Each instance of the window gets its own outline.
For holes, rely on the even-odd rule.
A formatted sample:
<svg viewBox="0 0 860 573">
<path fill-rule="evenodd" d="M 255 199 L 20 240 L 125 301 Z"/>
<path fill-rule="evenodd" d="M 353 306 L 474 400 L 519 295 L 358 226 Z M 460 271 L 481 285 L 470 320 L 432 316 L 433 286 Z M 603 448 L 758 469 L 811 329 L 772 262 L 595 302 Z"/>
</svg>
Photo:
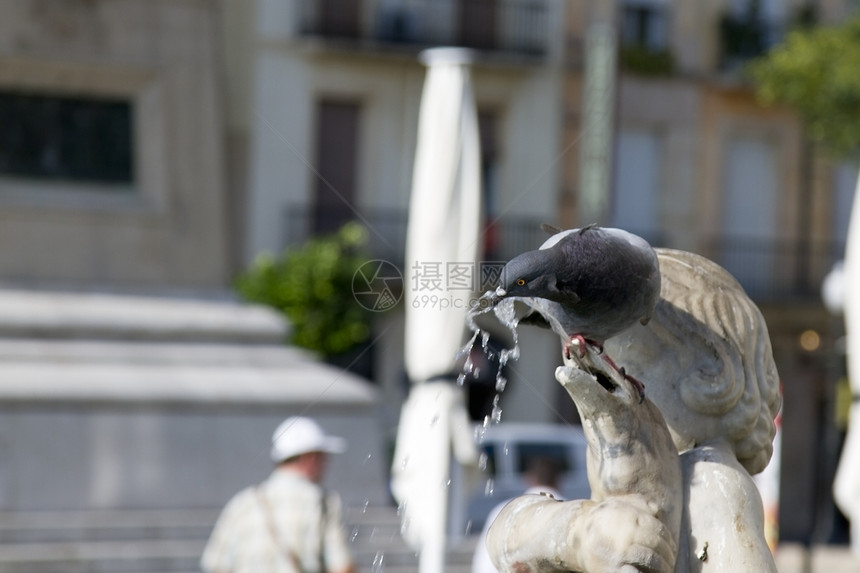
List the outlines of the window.
<svg viewBox="0 0 860 573">
<path fill-rule="evenodd" d="M 322 0 L 319 4 L 319 31 L 325 36 L 332 37 L 355 38 L 359 36 L 361 3 L 354 0 Z"/>
<path fill-rule="evenodd" d="M 500 165 L 500 156 L 498 142 L 500 128 L 499 124 L 498 113 L 492 110 L 478 110 L 478 122 L 481 152 L 481 171 L 483 214 L 485 227 L 484 232 L 484 251 L 483 256 L 485 260 L 497 260 L 502 256 L 499 251 L 501 245 L 498 230 L 494 224 L 499 214 L 498 202 L 499 186 L 498 176 Z"/>
<path fill-rule="evenodd" d="M 0 175 L 39 179 L 105 183 L 131 183 L 134 177 L 132 123 L 132 107 L 130 101 L 6 91 L 0 94 Z"/>
<path fill-rule="evenodd" d="M 621 41 L 624 46 L 645 48 L 650 51 L 660 51 L 666 49 L 668 32 L 667 27 L 666 8 L 659 2 L 652 3 L 627 1 L 622 9 L 621 32 Z"/>
<path fill-rule="evenodd" d="M 466 47 L 485 50 L 491 50 L 495 48 L 497 43 L 496 32 L 496 15 L 498 7 L 495 0 L 461 0 L 458 5 L 459 9 L 459 15 L 458 44 Z"/>
<path fill-rule="evenodd" d="M 660 190 L 662 186 L 662 168 L 663 156 L 662 141 L 658 131 L 650 129 L 624 129 L 619 132 L 617 146 L 617 159 L 615 172 L 612 225 L 638 233 L 651 240 L 655 237 L 649 237 L 659 230 L 659 214 Z"/>
<path fill-rule="evenodd" d="M 732 0 L 728 11 L 720 18 L 721 64 L 724 69 L 736 69 L 747 60 L 760 56 L 781 40 L 783 36 L 783 23 L 785 19 L 785 11 L 782 0 Z"/>
<path fill-rule="evenodd" d="M 778 232 L 777 215 L 779 203 L 786 199 L 780 195 L 780 176 L 778 164 L 779 149 L 775 143 L 763 135 L 750 134 L 731 137 L 726 140 L 723 172 L 722 207 L 721 228 L 724 239 L 723 251 L 719 261 L 744 287 L 752 297 L 765 296 L 771 292 L 778 272 Z M 785 269 L 789 267 L 784 259 L 781 265 Z"/>
<path fill-rule="evenodd" d="M 314 232 L 318 234 L 334 232 L 355 216 L 358 158 L 358 143 L 360 124 L 360 104 L 356 102 L 322 100 L 317 103 L 317 144 L 315 162 L 318 170 L 314 182 Z"/>
</svg>

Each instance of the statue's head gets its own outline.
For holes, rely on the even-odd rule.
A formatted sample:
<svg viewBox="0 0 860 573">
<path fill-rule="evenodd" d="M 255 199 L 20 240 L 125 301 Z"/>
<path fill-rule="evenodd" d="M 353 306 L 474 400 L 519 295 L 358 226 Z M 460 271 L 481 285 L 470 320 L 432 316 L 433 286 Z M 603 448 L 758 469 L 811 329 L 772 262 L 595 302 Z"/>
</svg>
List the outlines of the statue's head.
<svg viewBox="0 0 860 573">
<path fill-rule="evenodd" d="M 661 409 L 678 448 L 682 451 L 713 440 L 724 439 L 733 446 L 738 461 L 753 475 L 764 469 L 770 459 L 775 428 L 774 419 L 780 406 L 779 381 L 766 324 L 759 310 L 732 276 L 720 266 L 701 256 L 682 251 L 657 249 L 662 277 L 661 297 L 650 323 L 644 328 L 634 327 L 606 342 L 607 351 L 634 376 L 645 383 L 647 396 Z"/>
</svg>

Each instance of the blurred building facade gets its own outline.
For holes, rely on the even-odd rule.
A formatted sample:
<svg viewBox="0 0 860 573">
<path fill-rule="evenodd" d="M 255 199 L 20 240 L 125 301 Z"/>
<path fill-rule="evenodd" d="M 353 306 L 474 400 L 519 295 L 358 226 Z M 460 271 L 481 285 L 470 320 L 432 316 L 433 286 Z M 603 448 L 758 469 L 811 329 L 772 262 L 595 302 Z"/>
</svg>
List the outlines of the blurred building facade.
<svg viewBox="0 0 860 573">
<path fill-rule="evenodd" d="M 261 0 L 249 19 L 247 63 L 253 70 L 247 113 L 248 145 L 246 262 L 264 250 L 277 251 L 286 244 L 295 244 L 316 233 L 329 232 L 348 220 L 357 220 L 369 227 L 372 256 L 402 265 L 420 99 L 425 69 L 416 56 L 421 50 L 438 45 L 464 45 L 475 50 L 472 79 L 479 116 L 486 220 L 485 259 L 503 260 L 544 240 L 538 223 L 554 220 L 560 182 L 559 149 L 562 133 L 564 3 L 556 1 L 446 2 L 428 1 L 293 2 Z M 388 332 L 375 346 L 377 376 L 387 408 L 384 424 L 393 433 L 404 392 L 402 337 L 403 313 L 380 313 L 377 332 Z M 556 348 L 551 337 L 548 344 L 538 343 L 532 353 L 523 352 L 522 367 L 551 392 Z M 521 402 L 536 405 L 521 416 L 543 419 L 554 415 L 528 397 Z M 422 294 L 444 297 L 446 292 L 409 292 L 407 288 L 403 304 Z M 521 384 L 526 397 L 533 393 Z"/>
<path fill-rule="evenodd" d="M 227 248 L 229 237 L 223 146 L 223 97 L 219 88 L 220 56 L 214 39 L 219 27 L 218 14 L 208 2 L 26 2 L 3 2 L 0 79 L 3 130 L 0 169 L 0 230 L 4 247 L 0 252 L 0 277 L 23 284 L 58 283 L 80 286 L 97 285 L 220 289 L 229 279 Z"/>
<path fill-rule="evenodd" d="M 0 2 L 0 459 L 0 571 L 196 571 L 203 546 L 221 506 L 239 489 L 263 479 L 271 469 L 267 444 L 276 425 L 288 415 L 312 414 L 333 434 L 350 436 L 351 452 L 333 460 L 333 482 L 351 506 L 384 505 L 388 500 L 377 420 L 377 392 L 366 380 L 326 365 L 298 349 L 283 345 L 289 327 L 273 310 L 237 303 L 229 288 L 237 267 L 237 196 L 229 178 L 238 168 L 225 162 L 242 147 L 242 137 L 232 137 L 225 109 L 221 3 L 207 0 L 18 0 Z"/>
<path fill-rule="evenodd" d="M 474 48 L 473 81 L 480 118 L 485 210 L 485 259 L 503 260 L 543 242 L 539 222 L 579 226 L 580 171 L 587 36 L 596 3 L 583 0 L 258 0 L 249 2 L 202 0 L 31 0 L 0 2 L 0 279 L 10 285 L 111 290 L 228 291 L 231 278 L 261 252 L 277 250 L 355 219 L 369 226 L 373 256 L 401 265 L 423 72 L 419 51 L 439 44 Z M 735 274 L 766 314 L 785 391 L 782 492 L 790 504 L 781 521 L 783 538 L 811 540 L 829 501 L 829 482 L 813 462 L 828 434 L 838 328 L 821 303 L 820 283 L 834 261 L 841 258 L 857 173 L 856 161 L 840 163 L 817 154 L 790 110 L 760 108 L 742 74 L 743 63 L 773 45 L 794 24 L 814 12 L 819 23 L 837 22 L 849 12 L 848 0 L 611 0 L 617 33 L 611 182 L 606 222 L 639 233 L 656 245 L 691 250 L 713 258 Z M 522 353 L 501 402 L 506 420 L 551 421 L 572 416 L 572 407 L 560 407 L 553 375 L 559 352 L 554 336 L 530 331 L 521 338 Z M 402 393 L 402 313 L 391 311 L 377 316 L 376 379 L 385 408 L 381 422 L 393 428 Z M 73 151 L 95 146 L 110 150 L 95 157 Z"/>
</svg>

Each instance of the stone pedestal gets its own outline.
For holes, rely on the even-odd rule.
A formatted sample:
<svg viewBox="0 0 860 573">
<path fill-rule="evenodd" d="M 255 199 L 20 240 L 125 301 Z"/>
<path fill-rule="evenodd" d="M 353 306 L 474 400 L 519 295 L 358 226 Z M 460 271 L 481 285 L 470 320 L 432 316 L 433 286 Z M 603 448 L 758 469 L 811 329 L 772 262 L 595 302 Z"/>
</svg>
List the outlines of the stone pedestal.
<svg viewBox="0 0 860 573">
<path fill-rule="evenodd" d="M 272 469 L 268 454 L 271 431 L 288 415 L 314 416 L 328 432 L 348 438 L 349 451 L 332 458 L 327 484 L 341 492 L 347 507 L 385 504 L 388 500 L 384 468 L 388 464 L 378 426 L 376 391 L 366 380 L 326 365 L 302 351 L 282 344 L 288 328 L 281 319 L 269 310 L 228 301 L 70 293 L 38 293 L 0 289 L 0 466 L 0 543 L 14 555 L 17 541 L 2 532 L 35 531 L 25 542 L 67 543 L 46 529 L 26 526 L 38 515 L 58 514 L 50 523 L 90 523 L 96 517 L 111 527 L 81 529 L 73 550 L 109 551 L 102 544 L 117 543 L 98 532 L 116 532 L 116 523 L 126 523 L 127 538 L 121 539 L 123 550 L 160 539 L 174 544 L 182 536 L 149 523 L 162 513 L 168 522 L 193 520 L 192 546 L 183 546 L 187 559 L 195 559 L 220 507 L 239 489 L 264 479 Z M 151 549 L 156 555 L 163 548 L 156 543 Z"/>
</svg>

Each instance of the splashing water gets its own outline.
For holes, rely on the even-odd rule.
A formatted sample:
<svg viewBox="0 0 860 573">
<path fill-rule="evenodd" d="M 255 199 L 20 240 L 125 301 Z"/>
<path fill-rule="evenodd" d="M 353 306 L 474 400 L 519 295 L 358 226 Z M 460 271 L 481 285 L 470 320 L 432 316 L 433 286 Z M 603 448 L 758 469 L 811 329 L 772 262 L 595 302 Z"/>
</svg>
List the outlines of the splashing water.
<svg viewBox="0 0 860 573">
<path fill-rule="evenodd" d="M 516 316 L 515 309 L 515 299 L 514 298 L 504 299 L 497 303 L 493 309 L 497 318 L 510 330 L 514 344 L 512 348 L 503 350 L 500 355 L 500 364 L 505 365 L 509 359 L 517 360 L 520 354 L 518 342 L 518 334 L 517 327 L 519 320 Z"/>
<path fill-rule="evenodd" d="M 465 357 L 465 361 L 462 369 L 457 379 L 457 385 L 463 387 L 467 375 L 472 374 L 473 370 L 473 363 L 471 359 L 471 350 L 477 338 L 481 331 L 472 321 L 468 325 L 474 330 L 473 335 L 459 352 L 457 353 L 456 358 L 457 362 Z M 467 319 L 472 318 L 468 314 Z"/>
<path fill-rule="evenodd" d="M 501 419 L 502 410 L 499 405 L 501 393 L 506 389 L 507 379 L 503 374 L 504 368 L 510 360 L 518 360 L 520 353 L 517 328 L 518 322 L 515 312 L 514 299 L 505 299 L 499 300 L 495 292 L 491 290 L 483 294 L 467 314 L 466 321 L 473 334 L 469 340 L 457 354 L 457 360 L 464 360 L 463 368 L 457 379 L 458 385 L 463 386 L 467 376 L 478 376 L 480 371 L 471 358 L 471 351 L 480 336 L 482 350 L 488 358 L 498 358 L 498 369 L 496 373 L 495 384 L 496 395 L 494 399 L 491 413 L 485 417 L 482 428 L 486 429 L 491 423 L 498 423 Z M 482 330 L 476 323 L 477 317 L 492 311 L 502 324 L 508 328 L 511 333 L 513 343 L 512 347 L 503 349 L 497 355 L 489 346 L 491 332 Z"/>
<path fill-rule="evenodd" d="M 507 382 L 507 378 L 501 374 L 501 370 L 500 368 L 498 374 L 497 372 L 495 390 L 499 393 L 503 392 L 506 386 Z"/>
<path fill-rule="evenodd" d="M 492 422 L 497 423 L 501 421 L 502 410 L 499 405 L 500 398 L 500 394 L 497 393 L 493 401 L 493 407 L 491 413 L 489 417 L 492 421 Z"/>
</svg>

